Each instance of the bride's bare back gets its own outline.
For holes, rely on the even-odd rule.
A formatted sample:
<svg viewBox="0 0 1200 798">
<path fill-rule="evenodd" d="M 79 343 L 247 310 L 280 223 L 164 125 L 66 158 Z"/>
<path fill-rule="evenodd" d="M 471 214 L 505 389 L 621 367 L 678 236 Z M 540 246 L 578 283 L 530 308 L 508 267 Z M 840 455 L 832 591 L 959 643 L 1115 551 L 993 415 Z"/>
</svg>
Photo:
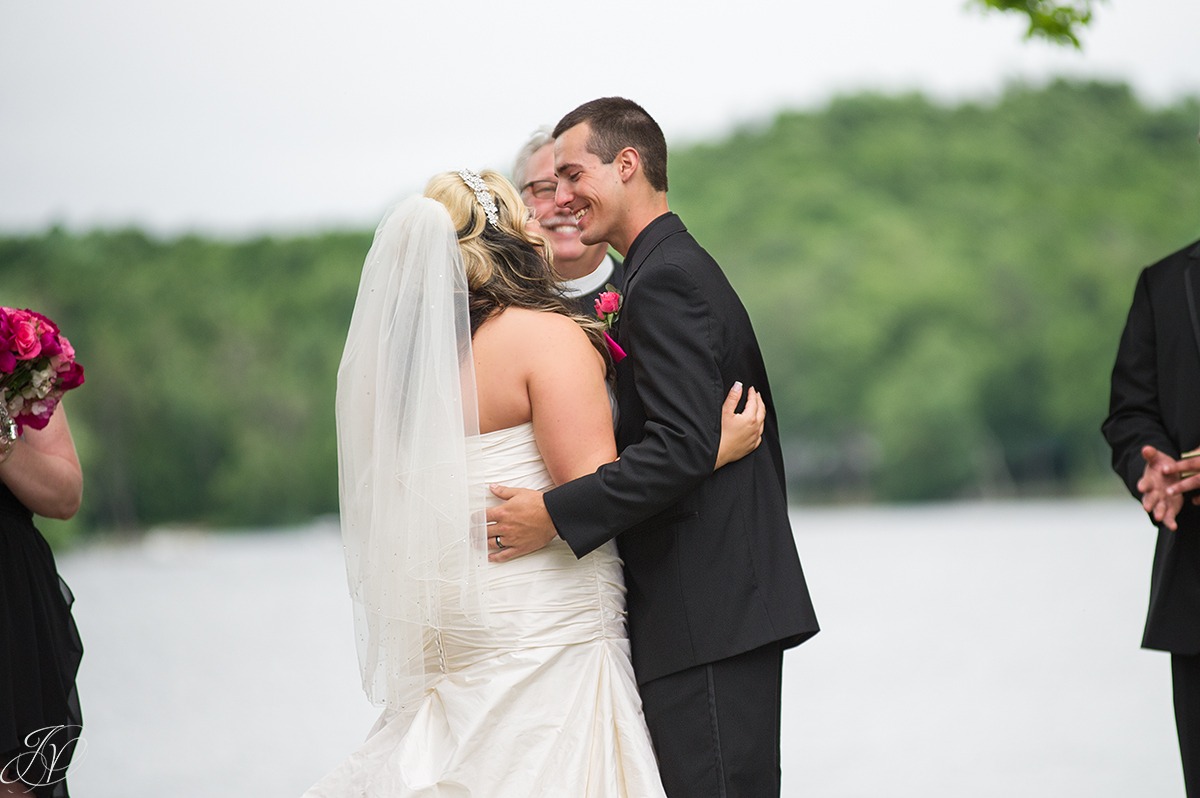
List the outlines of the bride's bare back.
<svg viewBox="0 0 1200 798">
<path fill-rule="evenodd" d="M 611 409 L 605 384 L 605 363 L 580 327 L 569 318 L 557 313 L 510 307 L 480 326 L 472 341 L 476 373 L 480 431 L 485 432 L 514 427 L 532 420 L 537 444 L 553 480 L 557 485 L 595 471 L 598 466 L 616 459 Z"/>
</svg>

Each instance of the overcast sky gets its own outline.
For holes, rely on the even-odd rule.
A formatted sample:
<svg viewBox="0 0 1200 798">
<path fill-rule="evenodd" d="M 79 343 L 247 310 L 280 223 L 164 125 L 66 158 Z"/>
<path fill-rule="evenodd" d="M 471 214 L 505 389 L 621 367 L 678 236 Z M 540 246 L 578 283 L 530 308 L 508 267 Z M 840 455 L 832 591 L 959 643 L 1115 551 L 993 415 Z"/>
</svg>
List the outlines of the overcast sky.
<svg viewBox="0 0 1200 798">
<path fill-rule="evenodd" d="M 1023 40 L 1018 18 L 967 9 L 964 0 L 856 0 L 823 2 L 613 0 L 609 2 L 512 4 L 494 0 L 208 0 L 203 3 L 165 3 L 160 0 L 0 0 L 0 231 L 27 231 L 59 221 L 73 228 L 137 224 L 166 234 L 192 230 L 237 235 L 264 230 L 291 231 L 338 226 L 372 227 L 390 202 L 420 188 L 432 172 L 465 166 L 506 170 L 528 133 L 596 95 L 623 94 L 640 102 L 660 121 L 671 144 L 712 136 L 786 108 L 816 108 L 835 94 L 867 88 L 892 92 L 916 89 L 942 99 L 988 98 L 1016 77 L 1041 82 L 1054 75 L 1080 75 L 1128 81 L 1146 101 L 1160 105 L 1186 94 L 1200 95 L 1199 0 L 1113 0 L 1100 6 L 1081 52 Z"/>
</svg>

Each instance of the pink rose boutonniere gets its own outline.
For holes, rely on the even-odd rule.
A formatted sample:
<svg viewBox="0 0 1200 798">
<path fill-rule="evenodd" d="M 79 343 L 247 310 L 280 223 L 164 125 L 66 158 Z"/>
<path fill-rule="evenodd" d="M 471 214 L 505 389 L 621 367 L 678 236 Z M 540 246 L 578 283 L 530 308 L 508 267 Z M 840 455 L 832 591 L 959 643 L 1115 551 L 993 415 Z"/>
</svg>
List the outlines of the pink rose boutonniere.
<svg viewBox="0 0 1200 798">
<path fill-rule="evenodd" d="M 43 315 L 27 309 L 21 310 L 0 306 L 0 407 L 16 425 L 19 432 L 26 426 L 39 430 L 45 427 L 64 393 L 84 383 L 84 368 L 75 361 L 75 350 L 53 321 Z"/>
<path fill-rule="evenodd" d="M 604 291 L 599 294 L 594 304 L 596 312 L 598 318 L 605 322 L 606 329 L 610 329 L 619 317 L 619 313 L 623 300 L 622 296 L 613 285 L 607 284 Z"/>
<path fill-rule="evenodd" d="M 600 293 L 594 304 L 597 316 L 604 322 L 606 330 L 604 334 L 613 362 L 619 362 L 627 355 L 624 351 L 608 332 L 618 319 L 623 300 L 622 296 L 613 285 L 608 284 L 605 291 Z"/>
</svg>

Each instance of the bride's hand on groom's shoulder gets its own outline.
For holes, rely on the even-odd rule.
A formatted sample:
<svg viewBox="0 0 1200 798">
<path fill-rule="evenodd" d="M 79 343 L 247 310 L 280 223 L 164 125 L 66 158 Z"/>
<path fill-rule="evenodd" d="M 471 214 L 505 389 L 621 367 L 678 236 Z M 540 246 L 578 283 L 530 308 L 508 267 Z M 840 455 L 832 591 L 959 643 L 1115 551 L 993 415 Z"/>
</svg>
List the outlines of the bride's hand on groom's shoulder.
<svg viewBox="0 0 1200 798">
<path fill-rule="evenodd" d="M 489 488 L 496 497 L 506 500 L 502 504 L 488 509 L 486 513 L 489 556 L 491 562 L 504 562 L 536 551 L 544 547 L 558 535 L 545 505 L 541 491 L 495 485 Z"/>
</svg>

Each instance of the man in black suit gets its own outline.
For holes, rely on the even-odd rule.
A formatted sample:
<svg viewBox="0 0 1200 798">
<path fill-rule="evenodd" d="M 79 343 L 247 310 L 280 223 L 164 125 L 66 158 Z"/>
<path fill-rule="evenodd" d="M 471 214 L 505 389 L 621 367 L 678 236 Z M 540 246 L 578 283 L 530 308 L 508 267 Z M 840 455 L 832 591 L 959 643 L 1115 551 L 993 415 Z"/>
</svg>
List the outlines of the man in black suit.
<svg viewBox="0 0 1200 798">
<path fill-rule="evenodd" d="M 675 798 L 779 795 L 779 734 L 782 651 L 814 635 L 818 628 L 790 528 L 778 429 L 765 367 L 747 312 L 717 264 L 696 242 L 667 204 L 666 145 L 659 125 L 638 105 L 618 97 L 588 102 L 562 119 L 554 130 L 558 205 L 571 210 L 585 243 L 606 242 L 625 257 L 625 296 L 615 330 L 627 356 L 616 364 L 619 461 L 545 493 L 499 488 L 496 495 L 510 500 L 487 513 L 505 547 L 490 556 L 501 561 L 538 549 L 558 534 L 580 557 L 616 536 L 625 567 L 633 662 L 667 794 Z M 759 389 L 768 411 L 761 445 L 751 455 L 714 472 L 724 387 L 737 380 Z"/>
<path fill-rule="evenodd" d="M 1182 453 L 1200 446 L 1200 240 L 1141 271 L 1112 372 L 1110 412 L 1101 429 L 1112 449 L 1112 466 L 1158 527 L 1148 614 L 1141 646 L 1171 652 L 1175 714 L 1188 796 L 1200 796 L 1200 507 L 1183 499 L 1186 492 L 1200 487 L 1200 477 L 1185 477 L 1200 461 L 1180 459 Z"/>
<path fill-rule="evenodd" d="M 595 302 L 609 284 L 619 290 L 623 284 L 623 271 L 620 263 L 610 255 L 607 243 L 585 244 L 580 240 L 580 230 L 571 213 L 557 206 L 555 200 L 557 181 L 554 171 L 554 138 L 546 127 L 535 132 L 521 149 L 515 161 L 512 176 L 524 202 L 530 209 L 552 251 L 554 268 L 560 277 L 563 292 L 575 305 L 578 312 L 589 317 L 596 317 Z"/>
</svg>

